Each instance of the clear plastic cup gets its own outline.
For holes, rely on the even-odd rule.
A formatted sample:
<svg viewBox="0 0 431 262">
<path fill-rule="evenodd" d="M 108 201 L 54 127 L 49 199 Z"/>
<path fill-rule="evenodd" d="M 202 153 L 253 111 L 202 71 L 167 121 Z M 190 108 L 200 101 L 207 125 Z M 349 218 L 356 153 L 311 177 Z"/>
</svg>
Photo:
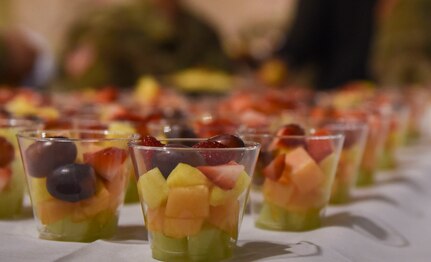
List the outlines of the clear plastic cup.
<svg viewBox="0 0 431 262">
<path fill-rule="evenodd" d="M 250 183 L 259 150 L 259 144 L 251 142 L 246 142 L 244 147 L 226 148 L 201 148 L 189 147 L 205 139 L 179 139 L 160 140 L 165 146 L 143 146 L 140 141 L 134 141 L 129 144 L 131 149 L 142 208 L 151 246 L 153 258 L 164 261 L 219 261 L 230 257 L 236 242 L 248 195 Z"/>
<path fill-rule="evenodd" d="M 242 134 L 243 139 L 261 143 L 261 149 L 253 181 L 251 193 L 251 210 L 257 227 L 264 229 L 286 231 L 303 231 L 318 228 L 321 224 L 321 219 L 329 202 L 333 182 L 344 138 L 342 134 L 328 135 L 284 136 L 278 136 L 271 134 Z"/>
<path fill-rule="evenodd" d="M 40 238 L 44 239 L 66 241 L 89 242 L 99 239 L 112 237 L 116 231 L 119 212 L 123 202 L 124 194 L 128 179 L 130 165 L 127 164 L 129 156 L 127 145 L 128 141 L 136 137 L 129 133 L 88 130 L 53 130 L 51 131 L 25 131 L 17 133 L 20 150 L 24 165 L 31 200 Z"/>
<path fill-rule="evenodd" d="M 36 121 L 21 119 L 0 119 L 0 219 L 17 217 L 21 212 L 25 190 L 25 177 L 16 137 L 16 133 L 21 130 L 42 128 L 42 124 Z"/>
</svg>

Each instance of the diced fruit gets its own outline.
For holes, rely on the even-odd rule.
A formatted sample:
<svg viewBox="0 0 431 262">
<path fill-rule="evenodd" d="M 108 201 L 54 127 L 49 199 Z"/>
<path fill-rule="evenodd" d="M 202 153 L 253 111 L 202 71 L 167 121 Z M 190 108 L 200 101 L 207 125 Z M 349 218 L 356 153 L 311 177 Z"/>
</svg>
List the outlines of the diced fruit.
<svg viewBox="0 0 431 262">
<path fill-rule="evenodd" d="M 36 205 L 37 203 L 52 199 L 53 199 L 52 195 L 47 191 L 46 184 L 46 178 L 39 178 L 27 177 L 30 189 L 32 203 Z"/>
<path fill-rule="evenodd" d="M 256 226 L 260 228 L 266 229 L 277 230 L 286 230 L 286 221 L 287 211 L 284 209 L 280 207 L 273 204 L 271 204 L 267 202 L 263 202 L 262 206 L 259 213 L 258 217 L 256 221 Z"/>
<path fill-rule="evenodd" d="M 13 174 L 10 178 L 8 184 L 0 194 L 0 218 L 12 218 L 20 213 L 22 205 L 24 193 L 24 188 L 25 184 L 23 172 L 18 172 L 19 167 L 21 167 L 21 162 L 16 159 L 12 162 L 11 169 Z"/>
<path fill-rule="evenodd" d="M 207 178 L 199 169 L 184 163 L 179 163 L 172 171 L 169 175 L 167 179 L 167 185 L 170 187 L 183 187 L 201 185 L 208 185 L 209 183 Z"/>
<path fill-rule="evenodd" d="M 201 166 L 197 167 L 209 180 L 219 187 L 225 190 L 230 190 L 234 187 L 238 178 L 243 171 L 245 167 L 236 163 L 232 161 L 227 164 L 223 165 L 213 166 Z"/>
<path fill-rule="evenodd" d="M 110 131 L 107 135 L 107 138 L 115 138 L 119 137 L 120 138 L 124 136 L 123 132 L 124 133 L 134 134 L 137 133 L 135 129 L 131 123 L 130 122 L 120 121 L 116 121 L 109 124 L 108 129 Z M 114 132 L 120 132 L 122 133 L 118 135 Z"/>
<path fill-rule="evenodd" d="M 266 166 L 263 170 L 263 174 L 265 177 L 276 181 L 277 180 L 281 177 L 284 171 L 285 167 L 285 154 L 281 154 L 277 156 L 276 156 L 270 164 Z"/>
<path fill-rule="evenodd" d="M 263 189 L 262 189 L 265 200 L 283 208 L 288 208 L 289 206 L 290 199 L 294 191 L 293 185 L 287 185 L 280 183 L 277 182 L 270 179 L 265 179 L 263 186 Z"/>
<path fill-rule="evenodd" d="M 72 213 L 76 205 L 75 203 L 66 202 L 61 200 L 53 199 L 41 202 L 36 205 L 36 212 L 37 216 L 43 225 L 46 225 L 54 223 L 64 218 Z"/>
<path fill-rule="evenodd" d="M 336 154 L 334 153 L 328 156 L 319 163 L 319 165 L 322 171 L 326 176 L 330 177 L 334 175 L 337 168 L 337 162 Z"/>
<path fill-rule="evenodd" d="M 0 158 L 0 168 L 8 165 L 14 160 L 15 156 L 15 151 L 13 146 L 6 138 L 2 137 L 0 137 L 0 153 L 1 151 Z"/>
<path fill-rule="evenodd" d="M 276 134 L 279 137 L 284 137 L 282 138 L 275 138 L 273 142 L 270 147 L 271 148 L 273 149 L 282 148 L 286 147 L 291 148 L 303 145 L 305 144 L 304 139 L 300 136 L 304 136 L 305 132 L 303 128 L 296 124 L 287 124 L 279 129 Z M 292 137 L 286 137 L 288 136 L 294 136 Z"/>
<path fill-rule="evenodd" d="M 294 212 L 303 212 L 306 210 L 314 208 L 320 208 L 324 206 L 329 200 L 330 194 L 329 189 L 323 189 L 318 188 L 305 194 L 301 193 L 298 189 L 295 189 L 291 196 L 289 206 L 287 206 L 287 210 Z M 328 192 L 324 191 L 328 190 Z"/>
<path fill-rule="evenodd" d="M 227 201 L 224 205 L 214 206 L 210 206 L 210 215 L 208 219 L 209 223 L 229 234 L 232 238 L 236 239 L 238 235 L 239 214 L 240 208 L 238 200 L 234 199 Z"/>
<path fill-rule="evenodd" d="M 165 145 L 163 144 L 154 137 L 152 136 L 147 135 L 147 136 L 142 137 L 140 141 L 140 145 L 144 146 L 155 147 L 161 147 Z"/>
<path fill-rule="evenodd" d="M 290 178 L 291 180 L 299 190 L 302 193 L 306 193 L 314 189 L 320 185 L 324 180 L 325 176 L 320 168 L 316 163 L 302 147 L 297 148 L 286 155 L 285 160 L 286 165 L 291 167 L 292 171 L 290 174 Z"/>
<path fill-rule="evenodd" d="M 206 218 L 209 214 L 209 194 L 208 187 L 203 185 L 197 185 L 199 186 L 179 187 L 170 188 L 168 195 L 168 198 L 166 206 L 165 214 L 167 217 L 176 218 L 192 219 L 197 218 Z"/>
<path fill-rule="evenodd" d="M 189 236 L 195 235 L 200 231 L 203 224 L 204 220 L 203 218 L 190 219 L 176 218 L 165 217 L 164 224 L 164 235 L 175 238 L 181 238 Z"/>
<path fill-rule="evenodd" d="M 163 230 L 163 225 L 165 214 L 165 208 L 164 206 L 152 209 L 147 209 L 146 212 L 146 217 L 145 224 L 148 230 L 152 232 L 162 232 Z"/>
<path fill-rule="evenodd" d="M 189 237 L 188 242 L 188 251 L 189 257 L 191 261 L 219 261 L 229 256 L 230 246 L 230 237 L 226 236 L 223 232 L 218 229 L 211 227 L 205 227 L 196 235 Z"/>
<path fill-rule="evenodd" d="M 158 168 L 153 168 L 153 169 L 144 174 L 140 176 L 137 185 L 139 194 L 141 198 L 151 209 L 156 208 L 164 204 L 168 197 L 168 187 L 165 179 Z"/>
<path fill-rule="evenodd" d="M 24 162 L 26 166 L 27 173 L 31 176 L 36 177 L 45 177 L 49 175 L 52 171 L 61 166 L 72 163 L 74 162 L 77 156 L 77 149 L 76 144 L 66 138 L 60 137 L 54 137 L 63 139 L 60 141 L 56 141 L 48 139 L 47 141 L 38 141 L 30 145 L 26 150 L 24 154 Z"/>
<path fill-rule="evenodd" d="M 222 134 L 210 138 L 207 140 L 211 141 L 215 141 L 220 143 L 224 145 L 229 148 L 238 148 L 245 147 L 245 145 L 243 141 L 239 137 L 232 135 L 226 134 Z"/>
<path fill-rule="evenodd" d="M 97 214 L 108 208 L 110 204 L 110 195 L 106 188 L 100 184 L 98 193 L 94 197 L 81 201 L 77 207 L 74 211 L 72 215 L 72 221 L 77 222 L 81 222 L 85 220 L 89 219 L 93 217 Z"/>
<path fill-rule="evenodd" d="M 90 165 L 86 164 L 78 164 L 74 163 L 59 167 L 51 174 L 47 177 L 46 184 L 47 189 L 50 194 L 54 197 L 61 200 L 69 202 L 77 202 L 92 197 L 96 192 L 96 185 L 97 179 L 95 173 L 93 169 Z"/>
<path fill-rule="evenodd" d="M 238 178 L 236 184 L 233 189 L 229 190 L 224 190 L 217 186 L 213 186 L 210 193 L 210 205 L 212 206 L 216 206 L 224 204 L 227 201 L 231 199 L 238 199 L 239 196 L 247 189 L 250 184 L 251 179 L 248 174 L 244 171 L 243 171 Z"/>
<path fill-rule="evenodd" d="M 12 172 L 10 168 L 6 167 L 1 168 L 0 166 L 0 192 L 1 192 L 8 186 L 12 176 Z"/>
<path fill-rule="evenodd" d="M 322 139 L 317 138 L 309 139 L 307 142 L 307 150 L 310 155 L 317 163 L 333 152 L 333 145 L 331 141 L 323 137 Z M 316 132 L 315 131 L 314 136 L 323 136 L 330 135 L 330 133 L 324 130 L 320 130 Z"/>
<path fill-rule="evenodd" d="M 126 150 L 114 147 L 109 147 L 96 152 L 90 153 L 84 153 L 83 158 L 84 162 L 90 164 L 94 169 L 98 175 L 109 181 L 110 181 L 119 173 L 121 168 L 123 168 L 123 164 L 126 159 L 128 155 Z"/>
<path fill-rule="evenodd" d="M 205 160 L 207 165 L 221 165 L 227 163 L 232 160 L 233 160 L 235 156 L 234 152 L 229 151 L 211 150 L 203 150 L 199 152 L 201 153 L 201 154 Z M 205 140 L 198 143 L 193 146 L 195 148 L 226 148 L 228 147 L 216 141 Z"/>
<path fill-rule="evenodd" d="M 187 146 L 179 144 L 168 144 L 163 149 L 155 151 L 152 160 L 152 166 L 158 167 L 164 176 L 168 177 L 172 170 L 180 163 L 184 163 L 190 165 L 194 167 L 204 165 L 205 161 L 199 152 L 195 150 L 180 150 L 177 148 L 188 148 Z"/>
<path fill-rule="evenodd" d="M 186 260 L 187 248 L 187 238 L 183 237 L 184 238 L 174 238 L 166 236 L 160 233 L 155 232 L 151 232 L 151 242 L 152 254 L 153 258 L 163 261 L 175 261 L 183 259 Z"/>
</svg>

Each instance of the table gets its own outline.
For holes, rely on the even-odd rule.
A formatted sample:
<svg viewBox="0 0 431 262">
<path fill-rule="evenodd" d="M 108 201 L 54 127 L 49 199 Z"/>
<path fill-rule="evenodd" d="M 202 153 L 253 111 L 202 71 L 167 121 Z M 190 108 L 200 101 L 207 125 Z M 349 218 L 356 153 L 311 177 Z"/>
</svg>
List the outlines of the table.
<svg viewBox="0 0 431 262">
<path fill-rule="evenodd" d="M 403 149 L 400 153 L 400 166 L 394 171 L 379 173 L 377 184 L 370 188 L 356 190 L 351 204 L 340 206 L 330 206 L 327 210 L 323 228 L 301 233 L 294 233 L 267 231 L 255 228 L 250 214 L 244 217 L 237 248 L 231 261 L 416 261 L 431 261 L 431 189 L 431 139 L 426 139 L 420 143 Z M 61 261 L 153 261 L 144 226 L 140 206 L 136 204 L 123 206 L 117 234 L 112 240 L 100 240 L 90 243 L 57 242 L 38 239 L 30 208 L 27 204 L 22 217 L 13 221 L 0 221 L 0 261 Z"/>
</svg>

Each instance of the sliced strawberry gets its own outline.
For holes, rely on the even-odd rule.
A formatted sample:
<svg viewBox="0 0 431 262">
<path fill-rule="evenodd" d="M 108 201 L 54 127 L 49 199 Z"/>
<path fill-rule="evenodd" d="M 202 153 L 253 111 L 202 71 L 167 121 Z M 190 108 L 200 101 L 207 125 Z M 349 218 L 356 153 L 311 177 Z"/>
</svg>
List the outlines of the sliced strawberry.
<svg viewBox="0 0 431 262">
<path fill-rule="evenodd" d="M 89 164 L 95 169 L 96 173 L 105 179 L 111 181 L 118 173 L 122 167 L 122 165 L 127 158 L 128 152 L 122 149 L 113 147 L 109 147 L 92 153 L 84 153 L 83 156 L 84 162 Z"/>
<path fill-rule="evenodd" d="M 216 185 L 221 188 L 225 190 L 233 189 L 235 185 L 238 178 L 245 167 L 233 161 L 226 164 L 215 166 L 201 166 L 197 167 L 206 177 Z"/>
<path fill-rule="evenodd" d="M 282 148 L 293 148 L 299 146 L 304 146 L 305 144 L 304 138 L 300 137 L 305 135 L 305 133 L 304 129 L 300 126 L 296 124 L 287 124 L 282 127 L 277 131 L 276 136 L 277 136 L 273 141 L 269 149 L 274 150 Z M 294 136 L 292 137 L 286 137 L 288 136 Z"/>
<path fill-rule="evenodd" d="M 272 180 L 277 181 L 283 173 L 285 168 L 285 154 L 280 154 L 275 158 L 274 158 L 272 162 L 263 169 L 263 175 L 268 178 Z"/>
<path fill-rule="evenodd" d="M 149 135 L 142 137 L 142 138 L 139 143 L 139 144 L 143 146 L 154 147 L 162 147 L 165 145 L 155 138 L 155 137 Z M 146 169 L 147 170 L 153 169 L 152 168 L 152 160 L 154 153 L 154 151 L 152 150 L 140 150 Z"/>
<path fill-rule="evenodd" d="M 0 168 L 0 192 L 1 192 L 6 188 L 10 181 L 12 176 L 12 172 L 10 168 L 8 167 L 3 167 L 5 168 Z"/>
<path fill-rule="evenodd" d="M 14 148 L 12 144 L 7 140 L 4 137 L 0 137 L 0 167 L 2 167 L 6 166 L 12 162 L 14 160 L 15 154 Z"/>
<path fill-rule="evenodd" d="M 311 157 L 318 163 L 333 152 L 333 145 L 331 141 L 327 139 L 309 139 L 307 142 L 307 146 L 306 148 Z M 331 134 L 328 130 L 324 129 L 321 129 L 316 131 L 313 135 L 316 136 L 324 136 L 331 135 Z"/>
</svg>

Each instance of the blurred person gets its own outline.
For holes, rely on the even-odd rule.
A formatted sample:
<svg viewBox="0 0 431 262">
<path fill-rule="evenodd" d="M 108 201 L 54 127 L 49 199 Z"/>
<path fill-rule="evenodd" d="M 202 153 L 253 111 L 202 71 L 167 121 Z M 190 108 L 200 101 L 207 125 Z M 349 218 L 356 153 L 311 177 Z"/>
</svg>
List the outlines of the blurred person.
<svg viewBox="0 0 431 262">
<path fill-rule="evenodd" d="M 224 52 L 221 42 L 215 31 L 207 24 L 183 8 L 178 0 L 136 0 L 129 4 L 112 6 L 93 12 L 78 20 L 71 29 L 66 40 L 66 45 L 61 56 L 59 78 L 58 84 L 69 88 L 90 87 L 98 87 L 106 85 L 113 85 L 121 87 L 126 87 L 134 85 L 139 77 L 146 74 L 163 75 L 191 67 L 205 67 L 213 69 L 231 69 L 231 62 Z"/>
<path fill-rule="evenodd" d="M 370 80 L 372 77 L 369 66 L 369 61 L 374 32 L 376 0 L 298 0 L 297 9 L 292 25 L 276 55 L 286 63 L 290 72 L 289 76 L 295 75 L 294 72 L 311 70 L 313 74 L 311 85 L 318 89 L 322 90 L 334 88 L 354 80 Z"/>
</svg>

